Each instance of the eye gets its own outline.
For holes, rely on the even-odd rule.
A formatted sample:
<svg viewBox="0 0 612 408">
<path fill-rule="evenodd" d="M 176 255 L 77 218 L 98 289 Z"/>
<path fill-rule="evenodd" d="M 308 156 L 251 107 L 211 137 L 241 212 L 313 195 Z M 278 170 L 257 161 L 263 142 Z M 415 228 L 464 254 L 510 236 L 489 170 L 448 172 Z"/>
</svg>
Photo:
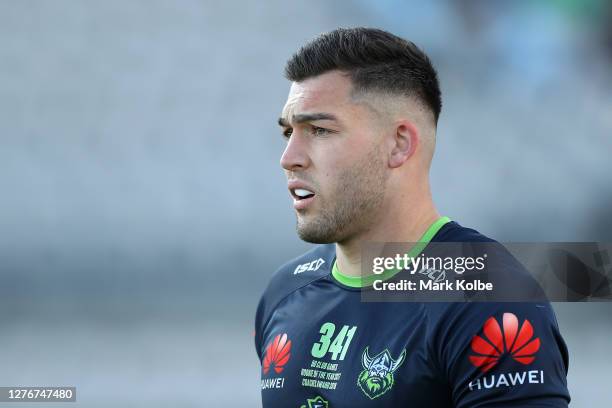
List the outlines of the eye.
<svg viewBox="0 0 612 408">
<path fill-rule="evenodd" d="M 292 134 L 293 130 L 292 128 L 287 128 L 282 132 L 283 136 L 285 139 L 289 139 Z"/>
<path fill-rule="evenodd" d="M 331 131 L 327 129 L 315 126 L 312 126 L 311 129 L 311 133 L 316 136 L 324 136 L 328 135 Z"/>
</svg>

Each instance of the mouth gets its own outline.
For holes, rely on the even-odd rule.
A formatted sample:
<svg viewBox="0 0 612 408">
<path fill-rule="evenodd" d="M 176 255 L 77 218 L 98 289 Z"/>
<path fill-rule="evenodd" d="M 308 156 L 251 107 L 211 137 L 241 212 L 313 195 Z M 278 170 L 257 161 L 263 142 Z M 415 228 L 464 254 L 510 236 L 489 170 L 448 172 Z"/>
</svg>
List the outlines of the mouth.
<svg viewBox="0 0 612 408">
<path fill-rule="evenodd" d="M 304 200 L 309 198 L 314 197 L 315 193 L 309 190 L 300 188 L 296 188 L 294 189 L 290 189 L 291 194 L 294 198 L 294 200 L 301 201 L 299 200 Z"/>
<path fill-rule="evenodd" d="M 289 188 L 290 193 L 293 198 L 294 209 L 299 210 L 303 210 L 307 208 L 314 200 L 316 195 L 315 192 L 308 187 L 304 186 L 295 186 L 295 183 L 290 183 Z"/>
</svg>

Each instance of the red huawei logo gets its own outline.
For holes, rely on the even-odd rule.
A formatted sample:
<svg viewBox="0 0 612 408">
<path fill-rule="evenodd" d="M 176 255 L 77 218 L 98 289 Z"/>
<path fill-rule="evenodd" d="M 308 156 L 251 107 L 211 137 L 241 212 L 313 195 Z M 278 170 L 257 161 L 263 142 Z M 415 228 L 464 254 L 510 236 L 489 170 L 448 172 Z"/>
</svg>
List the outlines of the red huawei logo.
<svg viewBox="0 0 612 408">
<path fill-rule="evenodd" d="M 534 333 L 531 323 L 525 319 L 519 331 L 518 319 L 515 314 L 509 313 L 503 313 L 503 333 L 498 322 L 494 317 L 490 317 L 485 323 L 483 327 L 484 338 L 477 335 L 474 336 L 471 342 L 471 349 L 477 355 L 470 355 L 469 359 L 474 366 L 479 367 L 482 372 L 486 372 L 496 365 L 501 356 L 505 353 L 509 353 L 514 360 L 525 365 L 532 363 L 535 358 L 535 354 L 540 348 L 540 338 L 533 338 Z"/>
<path fill-rule="evenodd" d="M 266 347 L 265 354 L 263 361 L 263 370 L 264 374 L 268 373 L 271 367 L 273 367 L 276 373 L 282 373 L 284 366 L 288 361 L 290 357 L 291 340 L 287 340 L 287 334 L 283 333 L 276 336 L 272 342 Z"/>
</svg>

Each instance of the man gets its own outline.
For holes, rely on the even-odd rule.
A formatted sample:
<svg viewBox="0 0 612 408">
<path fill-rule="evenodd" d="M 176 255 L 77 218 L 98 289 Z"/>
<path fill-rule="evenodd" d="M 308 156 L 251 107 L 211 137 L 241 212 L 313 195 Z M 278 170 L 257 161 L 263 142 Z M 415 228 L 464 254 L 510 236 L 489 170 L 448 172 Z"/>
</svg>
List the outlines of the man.
<svg viewBox="0 0 612 408">
<path fill-rule="evenodd" d="M 303 240 L 320 245 L 277 270 L 261 300 L 256 315 L 255 343 L 262 365 L 262 398 L 264 407 L 516 407 L 567 406 L 569 399 L 566 382 L 568 354 L 549 303 L 474 303 L 362 302 L 362 287 L 371 283 L 361 275 L 362 245 L 367 242 L 495 242 L 438 214 L 432 200 L 428 175 L 435 147 L 436 127 L 442 104 L 437 75 L 427 56 L 410 42 L 378 29 L 337 29 L 321 36 L 301 48 L 287 63 L 286 76 L 293 83 L 279 121 L 287 145 L 281 159 L 297 219 L 297 232 Z M 509 270 L 519 271 L 515 264 L 506 263 Z"/>
</svg>

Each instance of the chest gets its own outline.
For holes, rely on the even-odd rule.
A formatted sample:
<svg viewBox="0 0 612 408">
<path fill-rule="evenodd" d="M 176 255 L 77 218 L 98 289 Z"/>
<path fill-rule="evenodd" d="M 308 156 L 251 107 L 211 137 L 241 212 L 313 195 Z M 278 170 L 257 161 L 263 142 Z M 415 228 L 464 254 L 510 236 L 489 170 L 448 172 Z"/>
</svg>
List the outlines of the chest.
<svg viewBox="0 0 612 408">
<path fill-rule="evenodd" d="M 375 407 L 443 405 L 440 400 L 446 395 L 432 367 L 426 341 L 427 325 L 423 310 L 418 304 L 398 303 L 362 303 L 358 291 L 327 297 L 323 289 L 315 293 L 297 293 L 295 299 L 288 298 L 275 310 L 264 328 L 262 350 L 261 387 L 264 407 Z"/>
</svg>

